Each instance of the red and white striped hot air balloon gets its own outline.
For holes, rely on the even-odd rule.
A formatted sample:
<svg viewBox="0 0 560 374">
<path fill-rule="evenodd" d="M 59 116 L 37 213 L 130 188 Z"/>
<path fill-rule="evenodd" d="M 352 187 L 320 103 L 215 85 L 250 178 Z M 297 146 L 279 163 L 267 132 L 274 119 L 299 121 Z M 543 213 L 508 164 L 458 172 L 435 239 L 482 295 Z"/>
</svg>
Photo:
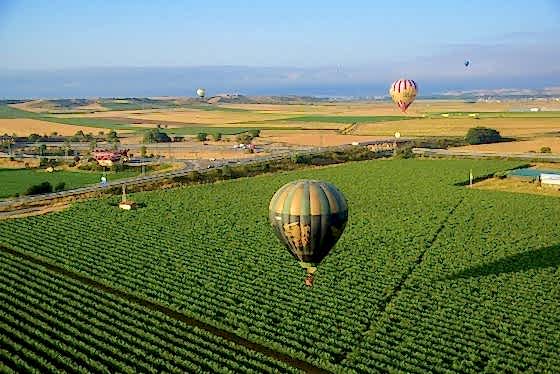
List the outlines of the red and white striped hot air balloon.
<svg viewBox="0 0 560 374">
<path fill-rule="evenodd" d="M 392 84 L 389 91 L 390 95 L 395 103 L 401 110 L 402 112 L 406 112 L 407 108 L 411 105 L 415 98 L 416 97 L 418 88 L 416 83 L 412 80 L 406 79 L 399 79 Z"/>
</svg>

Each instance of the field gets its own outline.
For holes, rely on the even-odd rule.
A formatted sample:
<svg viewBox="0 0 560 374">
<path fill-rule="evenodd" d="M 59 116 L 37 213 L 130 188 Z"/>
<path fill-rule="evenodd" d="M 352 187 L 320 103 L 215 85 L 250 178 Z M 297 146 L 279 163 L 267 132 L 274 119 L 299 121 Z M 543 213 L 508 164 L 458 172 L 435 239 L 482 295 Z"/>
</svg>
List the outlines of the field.
<svg viewBox="0 0 560 374">
<path fill-rule="evenodd" d="M 65 189 L 77 188 L 85 185 L 98 183 L 103 173 L 102 172 L 68 171 L 58 170 L 52 173 L 49 173 L 42 169 L 0 169 L 0 179 L 2 182 L 0 185 L 0 199 L 18 194 L 22 194 L 32 185 L 38 184 L 47 181 L 54 187 L 61 182 L 65 182 Z M 107 179 L 110 181 L 139 175 L 139 173 L 134 171 L 127 171 L 125 172 L 107 172 Z"/>
<path fill-rule="evenodd" d="M 552 117 L 548 118 L 535 116 L 522 118 L 516 117 L 494 117 L 475 119 L 467 116 L 452 118 L 432 118 L 412 119 L 407 121 L 389 122 L 384 122 L 373 124 L 367 124 L 361 125 L 355 130 L 354 134 L 359 135 L 382 135 L 389 136 L 398 131 L 404 136 L 465 136 L 467 132 L 470 128 L 480 126 L 493 128 L 499 131 L 502 136 L 511 137 L 522 136 L 520 137 L 541 136 L 545 134 L 552 136 L 557 136 L 560 131 L 560 114 L 556 117 Z"/>
<path fill-rule="evenodd" d="M 560 137 L 542 137 L 524 141 L 487 144 L 479 145 L 473 145 L 454 148 L 458 150 L 463 150 L 485 152 L 539 152 L 542 147 L 550 147 L 552 153 L 560 153 Z"/>
<path fill-rule="evenodd" d="M 230 104 L 226 103 L 212 104 L 190 102 L 186 99 L 143 99 L 125 100 L 101 99 L 94 102 L 82 100 L 73 107 L 65 101 L 37 101 L 0 107 L 0 133 L 27 135 L 33 132 L 41 134 L 57 131 L 62 134 L 71 134 L 79 129 L 95 133 L 101 130 L 115 129 L 123 137 L 138 137 L 147 129 L 160 125 L 172 136 L 193 136 L 200 132 L 230 136 L 256 128 L 263 130 L 263 141 L 318 146 L 316 135 L 347 136 L 347 141 L 337 141 L 332 144 L 349 143 L 356 140 L 364 141 L 376 137 L 392 137 L 397 130 L 404 137 L 464 137 L 469 128 L 480 126 L 495 128 L 504 136 L 530 140 L 534 138 L 557 138 L 560 131 L 560 103 L 545 100 L 527 101 L 480 102 L 472 103 L 456 100 L 416 100 L 405 116 L 389 101 L 354 102 L 317 102 L 286 104 Z M 544 111 L 533 112 L 527 111 L 536 106 Z"/>
<path fill-rule="evenodd" d="M 4 330 L 0 362 L 17 371 L 32 367 L 40 371 L 80 367 L 85 370 L 150 371 L 188 371 L 191 366 L 206 371 L 288 371 L 282 353 L 320 369 L 331 371 L 433 373 L 560 372 L 560 285 L 558 281 L 560 261 L 560 200 L 550 197 L 469 189 L 456 185 L 467 180 L 470 168 L 477 177 L 516 166 L 515 162 L 459 160 L 393 160 L 355 163 L 133 195 L 145 207 L 125 213 L 114 206 L 119 197 L 79 203 L 62 212 L 0 223 L 2 278 L 0 293 L 4 307 L 1 321 Z M 297 178 L 325 179 L 336 184 L 347 197 L 350 214 L 347 229 L 330 256 L 321 263 L 313 289 L 303 286 L 303 271 L 275 238 L 267 222 L 268 200 L 281 185 Z M 220 338 L 189 327 L 190 317 L 227 333 Z M 241 349 L 232 336 L 255 343 L 251 350 Z M 47 262 L 48 269 L 37 264 Z"/>
</svg>

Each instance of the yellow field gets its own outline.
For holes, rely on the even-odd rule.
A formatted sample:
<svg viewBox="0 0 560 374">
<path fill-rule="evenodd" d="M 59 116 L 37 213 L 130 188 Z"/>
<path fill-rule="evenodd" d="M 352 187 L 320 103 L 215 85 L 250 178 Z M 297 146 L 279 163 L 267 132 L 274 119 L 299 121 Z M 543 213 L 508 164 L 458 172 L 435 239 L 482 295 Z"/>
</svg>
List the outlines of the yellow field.
<svg viewBox="0 0 560 374">
<path fill-rule="evenodd" d="M 354 134 L 359 135 L 391 135 L 398 131 L 404 136 L 465 136 L 467 132 L 470 128 L 480 126 L 493 128 L 499 131 L 502 136 L 510 137 L 519 136 L 536 136 L 560 131 L 560 118 L 483 118 L 479 119 L 463 117 L 464 118 L 433 118 L 413 119 L 404 121 L 386 122 L 359 125 Z"/>
<path fill-rule="evenodd" d="M 85 134 L 90 132 L 97 134 L 100 129 L 91 127 L 79 126 L 62 124 L 32 119 L 0 119 L 0 135 L 5 133 L 10 134 L 15 133 L 19 136 L 28 136 L 33 133 L 41 135 L 47 134 L 48 135 L 55 131 L 60 135 L 74 135 L 77 131 L 82 130 Z"/>
<path fill-rule="evenodd" d="M 538 187 L 536 183 L 534 183 L 507 178 L 503 179 L 491 178 L 490 179 L 484 180 L 473 185 L 474 188 L 486 190 L 495 190 L 504 192 L 523 193 L 560 197 L 560 190 L 556 187 L 549 186 L 547 187 Z"/>
<path fill-rule="evenodd" d="M 545 138 L 540 138 L 524 141 L 499 143 L 489 144 L 475 145 L 453 148 L 457 150 L 473 151 L 486 152 L 532 152 L 530 151 L 538 152 L 543 147 L 550 147 L 553 154 L 554 153 L 560 153 L 560 137 L 547 137 Z"/>
<path fill-rule="evenodd" d="M 495 128 L 505 137 L 542 138 L 560 132 L 560 117 L 546 119 L 541 113 L 525 114 L 527 118 L 503 117 L 477 119 L 466 116 L 445 118 L 433 113 L 459 112 L 476 113 L 507 111 L 537 107 L 549 110 L 560 110 L 560 103 L 545 100 L 488 102 L 467 103 L 461 100 L 416 100 L 404 116 L 390 101 L 301 103 L 295 104 L 225 104 L 209 105 L 204 110 L 197 108 L 179 108 L 117 111 L 107 109 L 96 103 L 77 108 L 94 112 L 52 115 L 61 118 L 74 118 L 107 119 L 107 123 L 120 123 L 139 129 L 136 133 L 132 130 L 119 130 L 119 134 L 126 136 L 139 136 L 143 128 L 152 128 L 159 124 L 173 132 L 173 129 L 186 127 L 207 128 L 217 127 L 286 129 L 281 131 L 265 130 L 260 134 L 265 141 L 302 145 L 333 145 L 373 139 L 377 137 L 392 137 L 397 130 L 403 137 L 426 136 L 465 136 L 469 128 L 480 126 Z M 31 133 L 49 134 L 54 131 L 70 136 L 79 130 L 96 133 L 103 129 L 52 123 L 30 119 L 0 120 L 0 133 L 27 135 Z M 50 102 L 37 100 L 11 106 L 30 111 L 49 110 Z M 352 119 L 361 116 L 390 116 L 423 117 L 406 120 L 365 123 L 363 118 Z M 510 147 L 516 151 L 537 150 L 541 145 L 537 142 L 511 145 L 500 144 L 495 147 Z M 550 146 L 556 153 L 558 146 L 552 141 L 550 145 L 544 141 L 543 146 Z M 353 121 L 359 122 L 356 126 L 350 127 Z M 345 128 L 346 135 L 338 134 Z M 298 120 L 293 117 L 309 117 Z M 324 116 L 333 116 L 332 121 Z M 190 131 L 176 131 L 186 134 Z"/>
<path fill-rule="evenodd" d="M 324 146 L 335 146 L 352 143 L 353 142 L 363 142 L 381 139 L 387 137 L 371 136 L 341 135 L 328 132 L 308 134 L 308 133 L 279 131 L 273 130 L 266 130 L 261 133 L 261 139 L 257 142 L 275 143 L 279 143 L 295 145 Z"/>
</svg>

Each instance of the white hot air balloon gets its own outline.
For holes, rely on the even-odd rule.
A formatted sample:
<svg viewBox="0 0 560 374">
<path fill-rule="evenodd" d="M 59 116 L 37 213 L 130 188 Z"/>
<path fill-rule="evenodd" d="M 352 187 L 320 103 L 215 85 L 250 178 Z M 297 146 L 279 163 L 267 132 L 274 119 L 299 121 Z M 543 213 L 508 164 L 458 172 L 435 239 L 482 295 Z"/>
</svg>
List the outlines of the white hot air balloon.
<svg viewBox="0 0 560 374">
<path fill-rule="evenodd" d="M 201 98 L 204 98 L 206 93 L 205 89 L 203 88 L 198 88 L 196 91 L 197 96 Z"/>
</svg>

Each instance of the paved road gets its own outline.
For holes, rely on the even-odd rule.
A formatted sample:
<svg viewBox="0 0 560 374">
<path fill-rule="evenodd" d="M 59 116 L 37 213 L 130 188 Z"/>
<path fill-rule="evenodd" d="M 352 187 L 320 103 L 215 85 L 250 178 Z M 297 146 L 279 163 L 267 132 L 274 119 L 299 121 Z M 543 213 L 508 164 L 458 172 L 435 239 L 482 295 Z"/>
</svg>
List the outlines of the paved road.
<svg viewBox="0 0 560 374">
<path fill-rule="evenodd" d="M 123 179 L 111 182 L 104 186 L 97 184 L 60 192 L 30 196 L 26 196 L 15 198 L 11 198 L 0 201 L 0 209 L 8 207 L 15 204 L 42 203 L 61 198 L 75 196 L 107 190 L 114 187 L 142 185 L 147 182 L 155 182 L 174 177 L 183 176 L 195 170 L 201 173 L 207 172 L 213 168 L 217 168 L 226 165 L 245 165 L 282 159 L 290 156 L 294 152 L 285 152 L 267 156 L 261 156 L 253 158 L 229 160 L 218 160 L 214 161 L 202 160 L 184 160 L 186 165 L 183 169 L 173 171 Z M 303 152 L 298 152 L 298 154 L 314 154 L 319 153 L 324 150 L 319 150 Z"/>
</svg>

